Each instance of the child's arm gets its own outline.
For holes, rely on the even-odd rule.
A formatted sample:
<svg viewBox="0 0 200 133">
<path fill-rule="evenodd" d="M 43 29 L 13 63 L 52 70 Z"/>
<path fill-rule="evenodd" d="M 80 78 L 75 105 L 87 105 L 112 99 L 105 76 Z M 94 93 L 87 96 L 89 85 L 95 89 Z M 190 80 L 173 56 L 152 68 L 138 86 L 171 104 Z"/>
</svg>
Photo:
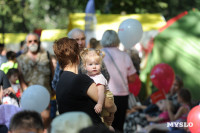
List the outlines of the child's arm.
<svg viewBox="0 0 200 133">
<path fill-rule="evenodd" d="M 98 101 L 94 108 L 96 113 L 100 113 L 102 110 L 103 105 L 105 97 L 105 89 L 104 85 L 99 85 L 97 86 L 98 92 Z"/>
<path fill-rule="evenodd" d="M 169 105 L 167 107 L 170 120 L 172 121 L 176 120 L 181 117 L 185 110 L 186 109 L 182 106 L 179 108 L 176 114 L 173 114 L 172 109 L 172 105 L 168 102 L 167 104 Z"/>
<path fill-rule="evenodd" d="M 152 117 L 148 115 L 146 117 L 147 121 L 152 122 L 159 122 L 163 120 L 163 118 L 158 116 L 156 117 Z"/>
<path fill-rule="evenodd" d="M 179 118 L 183 115 L 185 108 L 184 107 L 180 107 L 175 115 L 173 113 L 171 109 L 168 109 L 169 116 L 171 121 L 177 120 Z"/>
</svg>

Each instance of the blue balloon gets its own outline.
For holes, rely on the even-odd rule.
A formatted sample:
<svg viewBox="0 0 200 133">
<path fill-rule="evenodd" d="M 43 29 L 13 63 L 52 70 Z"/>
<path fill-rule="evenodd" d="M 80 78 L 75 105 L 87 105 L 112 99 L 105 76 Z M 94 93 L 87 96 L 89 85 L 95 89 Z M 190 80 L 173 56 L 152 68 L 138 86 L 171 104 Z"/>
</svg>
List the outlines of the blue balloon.
<svg viewBox="0 0 200 133">
<path fill-rule="evenodd" d="M 31 85 L 33 86 L 29 86 L 23 93 L 21 99 L 21 108 L 25 110 L 32 110 L 36 111 L 40 113 L 45 110 L 48 106 L 50 102 L 50 95 L 47 89 L 44 87 L 40 85 Z"/>
</svg>

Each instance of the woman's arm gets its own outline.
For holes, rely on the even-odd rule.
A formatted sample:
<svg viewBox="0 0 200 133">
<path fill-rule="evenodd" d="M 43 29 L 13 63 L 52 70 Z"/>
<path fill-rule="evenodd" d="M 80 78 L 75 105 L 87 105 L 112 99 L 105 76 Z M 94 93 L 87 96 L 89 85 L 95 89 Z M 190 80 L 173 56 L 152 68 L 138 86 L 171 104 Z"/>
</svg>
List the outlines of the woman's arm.
<svg viewBox="0 0 200 133">
<path fill-rule="evenodd" d="M 128 83 L 131 83 L 135 81 L 136 77 L 137 74 L 135 73 L 127 77 L 128 81 Z"/>
<path fill-rule="evenodd" d="M 104 104 L 104 108 L 109 112 L 111 113 L 115 113 L 117 109 L 115 103 L 114 104 L 114 99 L 109 98 L 105 98 Z M 92 85 L 88 88 L 87 93 L 88 96 L 95 101 L 98 102 L 98 90 L 95 83 L 92 83 L 94 84 L 90 84 Z"/>
</svg>

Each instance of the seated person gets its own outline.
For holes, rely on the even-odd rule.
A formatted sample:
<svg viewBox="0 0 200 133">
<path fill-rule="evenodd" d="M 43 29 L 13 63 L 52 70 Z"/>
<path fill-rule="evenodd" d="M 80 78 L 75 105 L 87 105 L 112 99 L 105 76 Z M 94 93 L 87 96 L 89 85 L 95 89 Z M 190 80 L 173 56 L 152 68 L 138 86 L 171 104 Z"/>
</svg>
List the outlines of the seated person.
<svg viewBox="0 0 200 133">
<path fill-rule="evenodd" d="M 170 90 L 170 92 L 167 96 L 170 101 L 172 102 L 173 106 L 173 113 L 175 114 L 180 106 L 180 102 L 179 104 L 177 97 L 178 97 L 177 94 L 178 96 L 177 92 L 181 89 L 182 89 L 184 85 L 182 79 L 177 75 L 176 74 L 174 82 Z"/>
<path fill-rule="evenodd" d="M 183 86 L 183 82 L 181 78 L 177 75 L 176 76 L 174 82 L 167 97 L 172 103 L 173 105 L 173 113 L 177 113 L 176 112 L 180 106 L 180 104 L 177 99 L 177 93 Z M 146 114 L 152 115 L 155 116 L 155 115 L 157 116 L 160 112 L 157 111 L 159 110 L 157 105 L 156 104 L 152 104 L 150 101 L 150 97 L 146 100 L 146 104 L 139 106 L 135 106 L 126 112 L 129 114 L 137 111 L 141 111 L 145 113 Z"/>
<path fill-rule="evenodd" d="M 1 69 L 0 71 L 0 88 L 1 86 L 0 96 L 1 100 L 0 98 L 0 104 L 4 103 L 3 102 L 3 100 L 2 100 L 5 96 L 14 95 L 15 93 L 15 92 L 11 86 L 9 81 L 7 77 L 3 71 Z"/>
<path fill-rule="evenodd" d="M 155 123 L 161 123 L 170 121 L 167 109 L 167 105 L 166 102 L 168 102 L 164 99 L 161 99 L 163 100 L 158 100 L 160 101 L 156 102 L 156 104 L 159 108 L 160 111 L 163 111 L 157 116 L 152 116 L 146 115 L 146 117 L 147 121 Z"/>
<path fill-rule="evenodd" d="M 187 116 L 190 110 L 191 102 L 191 96 L 190 92 L 186 89 L 180 89 L 178 92 L 178 101 L 181 105 L 178 110 L 176 114 L 173 114 L 172 105 L 170 101 L 167 102 L 167 108 L 169 116 L 171 121 L 178 122 L 186 122 L 187 120 Z M 181 127 L 175 128 L 169 128 L 167 127 L 167 123 L 163 123 L 161 124 L 154 124 L 146 127 L 145 129 L 148 133 L 149 132 L 154 129 L 158 129 L 164 131 L 170 131 L 179 130 L 183 130 L 184 133 L 184 129 L 179 128 Z"/>
</svg>

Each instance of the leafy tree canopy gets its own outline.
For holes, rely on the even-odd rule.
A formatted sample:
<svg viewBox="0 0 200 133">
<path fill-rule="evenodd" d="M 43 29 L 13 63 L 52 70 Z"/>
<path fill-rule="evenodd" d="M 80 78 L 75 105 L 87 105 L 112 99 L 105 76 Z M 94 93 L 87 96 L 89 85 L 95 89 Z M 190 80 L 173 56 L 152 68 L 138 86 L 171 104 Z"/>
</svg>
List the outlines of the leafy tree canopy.
<svg viewBox="0 0 200 133">
<path fill-rule="evenodd" d="M 27 32 L 32 31 L 37 28 L 46 29 L 66 29 L 68 24 L 68 17 L 69 13 L 84 12 L 88 0 L 0 0 L 0 32 L 12 33 Z M 197 8 L 200 3 L 198 0 L 189 0 L 191 1 L 185 0 L 95 0 L 96 13 L 100 13 L 105 14 L 107 13 L 112 14 L 131 14 L 138 13 L 136 14 L 146 13 L 161 13 L 167 20 L 186 10 L 190 10 L 193 8 Z"/>
</svg>

